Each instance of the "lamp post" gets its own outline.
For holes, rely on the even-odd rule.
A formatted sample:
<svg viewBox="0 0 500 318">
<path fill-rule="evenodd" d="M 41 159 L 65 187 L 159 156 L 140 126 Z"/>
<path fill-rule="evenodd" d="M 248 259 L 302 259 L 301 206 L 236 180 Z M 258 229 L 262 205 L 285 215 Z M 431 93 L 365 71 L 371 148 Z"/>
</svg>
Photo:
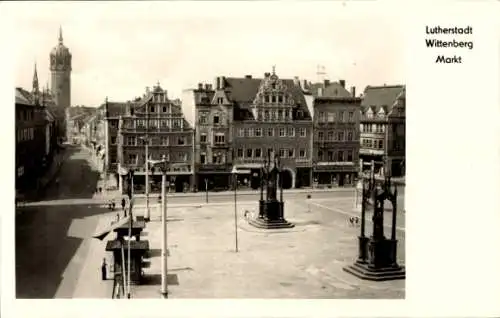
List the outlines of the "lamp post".
<svg viewBox="0 0 500 318">
<path fill-rule="evenodd" d="M 209 182 L 208 178 L 206 178 L 204 179 L 205 183 L 206 199 L 206 203 L 208 203 L 208 182 Z"/>
<path fill-rule="evenodd" d="M 130 169 L 128 173 L 129 181 L 129 214 L 130 222 L 129 220 L 128 242 L 128 249 L 127 256 L 128 260 L 127 281 L 127 298 L 131 299 L 131 248 L 132 230 L 133 214 L 132 216 L 133 198 L 133 188 L 134 182 L 133 184 L 134 170 Z"/>
<path fill-rule="evenodd" d="M 234 167 L 232 171 L 234 185 L 234 216 L 235 236 L 235 252 L 238 252 L 238 240 L 237 221 L 237 194 L 238 180 L 237 176 L 238 172 L 236 168 Z"/>
<path fill-rule="evenodd" d="M 148 168 L 149 160 L 149 139 L 148 135 L 147 135 L 143 137 L 139 137 L 144 141 L 145 147 L 145 191 L 146 201 L 146 210 L 144 216 L 144 220 L 149 223 L 150 218 L 149 197 L 149 166 Z"/>
<path fill-rule="evenodd" d="M 162 173 L 161 203 L 162 211 L 161 221 L 162 223 L 162 239 L 161 262 L 161 266 L 162 270 L 161 277 L 161 294 L 163 298 L 168 298 L 167 272 L 168 268 L 167 257 L 167 207 L 166 184 L 166 179 L 167 167 L 168 163 L 165 154 L 160 161 L 156 161 L 150 160 L 152 166 L 158 165 Z"/>
</svg>

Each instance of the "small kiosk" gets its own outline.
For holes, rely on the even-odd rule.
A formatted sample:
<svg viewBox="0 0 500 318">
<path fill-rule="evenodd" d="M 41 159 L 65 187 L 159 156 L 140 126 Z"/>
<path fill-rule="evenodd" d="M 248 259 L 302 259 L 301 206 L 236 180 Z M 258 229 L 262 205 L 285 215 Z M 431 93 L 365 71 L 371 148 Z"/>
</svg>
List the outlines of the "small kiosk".
<svg viewBox="0 0 500 318">
<path fill-rule="evenodd" d="M 143 266 L 142 261 L 145 253 L 149 251 L 149 240 L 130 240 L 130 255 L 131 259 L 130 270 L 130 282 L 133 284 L 140 284 L 143 278 L 142 267 Z M 128 266 L 128 247 L 129 241 L 121 239 L 107 241 L 106 252 L 113 252 L 114 266 L 114 273 L 126 273 Z M 122 264 L 125 264 L 125 272 L 122 268 Z M 122 263 L 122 254 L 124 259 L 124 263 Z"/>
<path fill-rule="evenodd" d="M 140 235 L 143 230 L 145 227 L 145 221 L 143 220 L 133 221 L 131 229 L 132 235 L 132 236 L 136 238 L 136 241 L 140 241 Z M 117 239 L 119 240 L 129 235 L 129 225 L 130 224 L 126 223 L 119 226 L 113 230 L 117 235 Z"/>
</svg>

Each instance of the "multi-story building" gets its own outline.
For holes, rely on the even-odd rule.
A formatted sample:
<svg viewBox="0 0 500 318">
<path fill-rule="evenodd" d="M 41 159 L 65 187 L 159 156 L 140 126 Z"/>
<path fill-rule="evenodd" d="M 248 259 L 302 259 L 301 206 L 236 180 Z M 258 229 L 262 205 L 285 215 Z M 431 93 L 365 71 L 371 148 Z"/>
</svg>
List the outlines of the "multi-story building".
<svg viewBox="0 0 500 318">
<path fill-rule="evenodd" d="M 361 97 L 353 97 L 349 93 L 347 97 L 316 97 L 314 100 L 314 118 L 313 123 L 314 139 L 313 143 L 314 153 L 313 161 L 314 179 L 315 184 L 337 186 L 352 185 L 359 171 L 359 141 L 360 134 L 359 130 Z"/>
<path fill-rule="evenodd" d="M 118 145 L 117 150 L 118 172 L 134 169 L 134 183 L 136 191 L 142 191 L 145 187 L 145 174 L 150 173 L 150 181 L 152 188 L 160 188 L 162 172 L 158 169 L 145 171 L 145 163 L 147 159 L 160 160 L 165 156 L 169 163 L 167 173 L 171 190 L 176 192 L 189 191 L 194 182 L 194 130 L 184 118 L 181 106 L 169 100 L 166 90 L 161 89 L 159 83 L 151 90 L 147 89 L 146 93 L 141 100 L 125 104 L 125 113 L 120 114 L 118 120 L 113 122 L 117 125 L 116 138 L 112 135 L 109 141 Z M 119 174 L 119 188 L 123 190 L 123 177 Z M 146 158 L 146 143 L 148 143 L 148 158 Z"/>
<path fill-rule="evenodd" d="M 355 88 L 351 88 L 351 93 L 346 88 L 346 80 L 340 80 L 337 82 L 333 82 L 329 80 L 325 80 L 321 83 L 308 83 L 308 89 L 310 93 L 315 97 L 348 97 L 355 96 Z"/>
<path fill-rule="evenodd" d="M 199 190 L 218 188 L 228 188 L 231 183 L 232 155 L 232 150 L 230 146 L 232 142 L 232 136 L 233 110 L 232 105 L 223 89 L 221 89 L 221 84 L 222 78 L 216 78 L 214 87 L 210 84 L 198 84 L 198 89 L 185 90 L 183 94 L 183 104 L 184 112 L 189 123 L 196 128 L 195 133 L 195 161 L 196 173 L 195 186 Z"/>
<path fill-rule="evenodd" d="M 200 84 L 197 90 L 187 92 L 183 101 L 183 106 L 197 125 L 196 140 L 200 145 L 196 150 L 196 163 L 198 168 L 199 180 L 210 178 L 210 182 L 222 186 L 230 186 L 229 174 L 233 167 L 247 173 L 238 173 L 240 185 L 256 188 L 260 185 L 260 170 L 269 151 L 280 156 L 284 172 L 283 179 L 283 188 L 309 186 L 311 177 L 312 153 L 312 107 L 308 107 L 303 90 L 298 79 L 280 79 L 273 69 L 273 73 L 265 73 L 263 78 L 254 78 L 249 75 L 241 78 L 229 77 L 217 77 L 214 87 Z"/>
<path fill-rule="evenodd" d="M 405 85 L 395 85 L 393 86 L 385 85 L 383 86 L 368 86 L 366 87 L 361 105 L 361 141 L 360 156 L 363 168 L 367 169 L 368 165 L 373 161 L 375 164 L 374 169 L 377 174 L 396 177 L 404 175 L 405 147 Z"/>
<path fill-rule="evenodd" d="M 52 50 L 49 55 L 50 61 L 51 83 L 51 95 L 54 102 L 58 108 L 63 110 L 71 106 L 71 82 L 72 60 L 72 55 L 67 47 L 63 43 L 62 29 L 60 27 L 58 43 Z M 57 113 L 56 115 L 58 122 L 60 138 L 66 138 L 66 126 L 64 123 L 64 113 L 62 110 L 61 114 Z"/>
</svg>

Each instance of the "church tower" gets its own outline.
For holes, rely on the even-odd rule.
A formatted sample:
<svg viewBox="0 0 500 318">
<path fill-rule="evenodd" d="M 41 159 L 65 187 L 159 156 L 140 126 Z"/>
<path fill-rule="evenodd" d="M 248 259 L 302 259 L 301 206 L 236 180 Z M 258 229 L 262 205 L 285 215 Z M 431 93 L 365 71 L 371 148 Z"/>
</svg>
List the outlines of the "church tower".
<svg viewBox="0 0 500 318">
<path fill-rule="evenodd" d="M 59 34 L 58 45 L 51 50 L 50 57 L 51 85 L 51 94 L 56 105 L 61 108 L 65 109 L 71 106 L 71 69 L 72 56 L 67 47 L 65 47 L 63 43 L 62 29 L 60 26 Z"/>
<path fill-rule="evenodd" d="M 38 80 L 37 69 L 36 63 L 35 62 L 34 68 L 34 72 L 32 84 L 32 93 L 34 100 L 35 105 L 39 105 L 39 93 L 40 93 Z"/>
</svg>

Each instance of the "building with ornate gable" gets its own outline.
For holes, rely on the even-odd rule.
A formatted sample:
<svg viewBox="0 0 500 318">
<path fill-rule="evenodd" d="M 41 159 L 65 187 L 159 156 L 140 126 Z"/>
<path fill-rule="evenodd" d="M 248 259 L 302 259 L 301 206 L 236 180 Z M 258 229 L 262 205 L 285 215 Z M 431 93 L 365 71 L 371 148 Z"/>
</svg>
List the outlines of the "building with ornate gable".
<svg viewBox="0 0 500 318">
<path fill-rule="evenodd" d="M 375 173 L 383 175 L 397 177 L 404 176 L 405 158 L 405 85 L 366 86 L 361 106 L 361 119 L 360 158 L 365 171 L 372 160 L 375 162 Z"/>
<path fill-rule="evenodd" d="M 298 79 L 280 79 L 273 68 L 273 73 L 265 73 L 263 78 L 254 78 L 249 75 L 241 78 L 233 77 L 217 77 L 213 86 L 209 84 L 199 84 L 199 88 L 184 91 L 183 102 L 184 112 L 196 127 L 196 138 L 195 161 L 197 172 L 197 187 L 204 190 L 205 185 L 215 188 L 231 188 L 231 172 L 233 167 L 250 173 L 238 175 L 240 185 L 256 189 L 260 183 L 260 170 L 269 151 L 279 154 L 285 172 L 283 183 L 285 189 L 310 185 L 312 158 L 312 104 L 307 102 L 304 92 Z"/>
<path fill-rule="evenodd" d="M 132 102 L 122 103 L 116 103 L 106 102 L 104 105 L 107 135 L 105 139 L 105 166 L 108 172 L 115 174 L 121 192 L 124 188 L 124 181 L 121 172 L 134 170 L 134 181 L 135 191 L 141 192 L 145 190 L 145 174 L 149 173 L 150 187 L 158 192 L 161 182 L 161 172 L 157 169 L 145 171 L 146 154 L 145 143 L 148 142 L 148 156 L 150 160 L 160 160 L 165 156 L 170 163 L 167 172 L 170 191 L 182 192 L 191 190 L 194 183 L 194 159 L 193 155 L 194 145 L 194 131 L 192 127 L 185 119 L 182 112 L 182 108 L 178 101 L 170 100 L 166 91 L 158 84 L 151 89 L 147 88 L 146 93 L 141 97 Z"/>
</svg>

